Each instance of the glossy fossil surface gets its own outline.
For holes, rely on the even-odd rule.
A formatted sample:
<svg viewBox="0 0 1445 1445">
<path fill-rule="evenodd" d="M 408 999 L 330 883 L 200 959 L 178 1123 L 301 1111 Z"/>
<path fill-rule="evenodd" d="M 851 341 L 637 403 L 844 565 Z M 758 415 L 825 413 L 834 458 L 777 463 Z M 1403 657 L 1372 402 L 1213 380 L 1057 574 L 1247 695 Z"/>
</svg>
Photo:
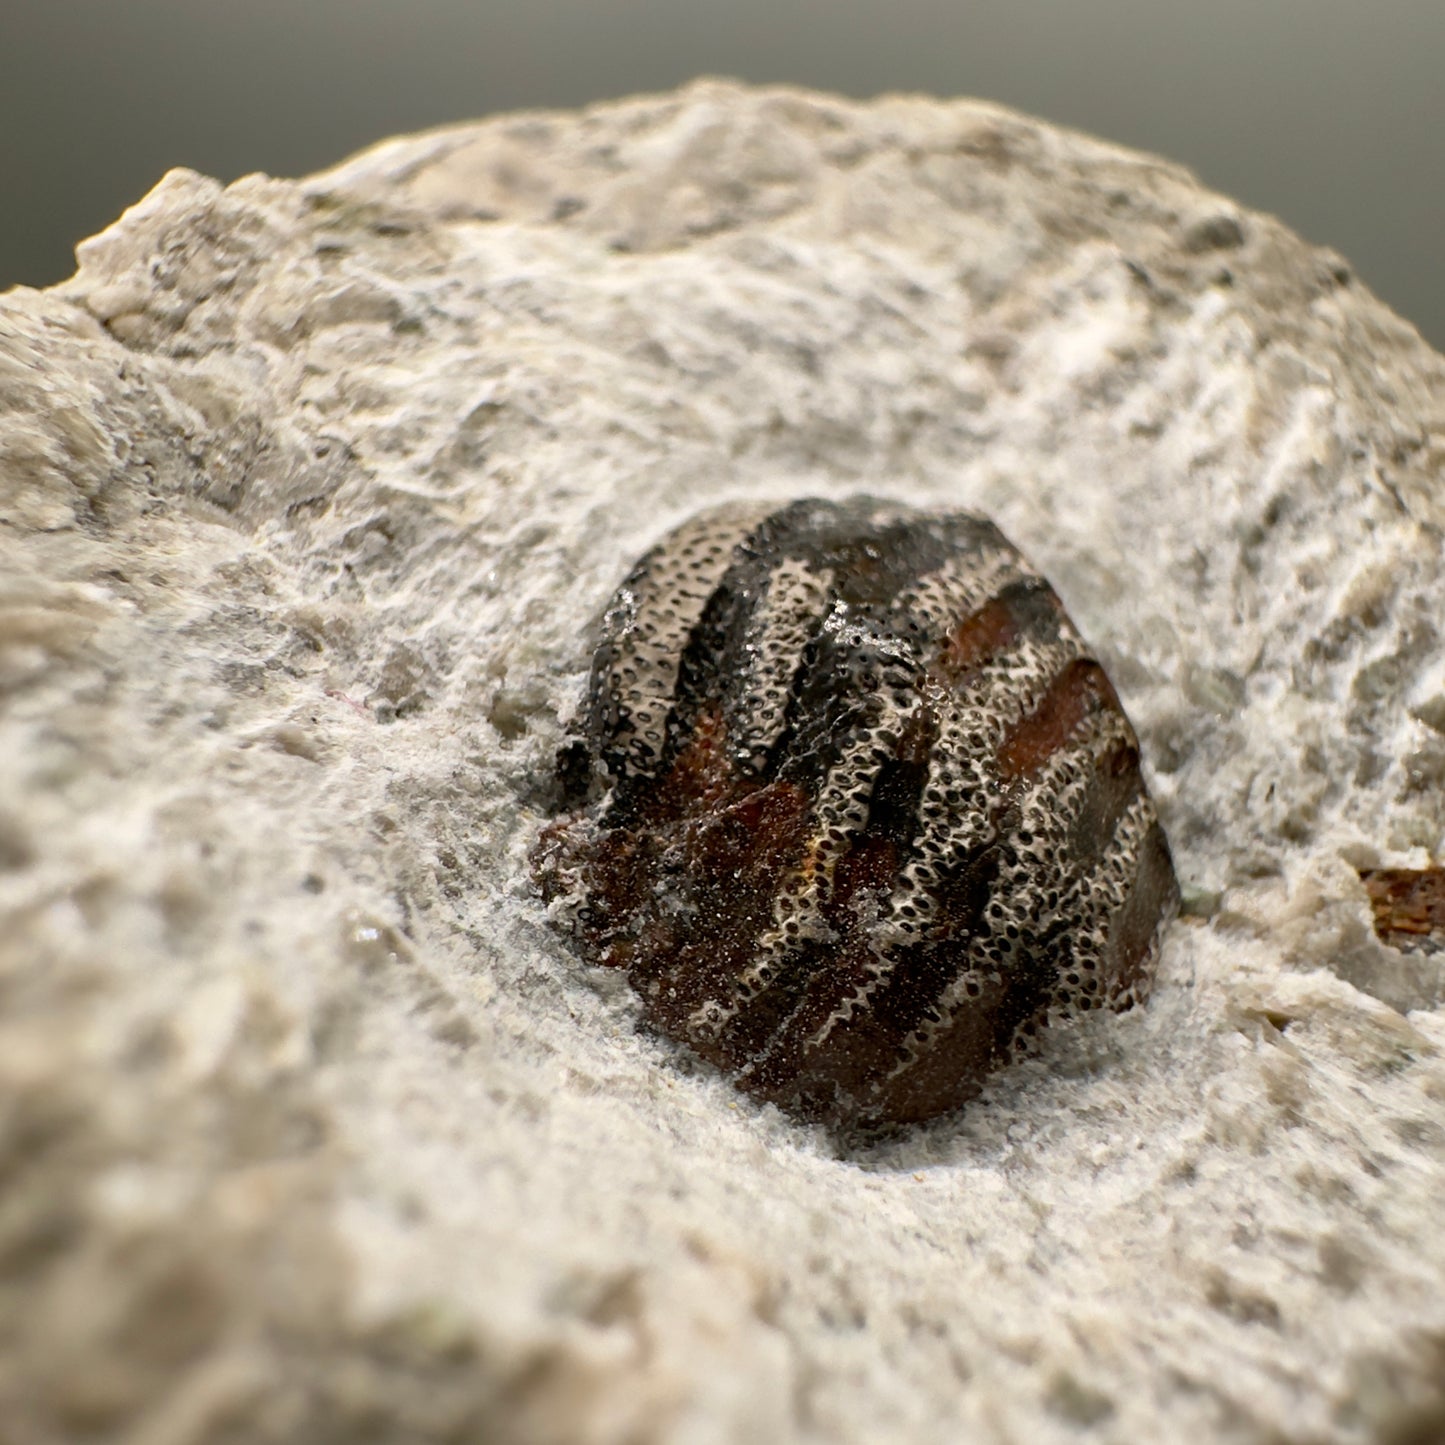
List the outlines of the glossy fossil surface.
<svg viewBox="0 0 1445 1445">
<path fill-rule="evenodd" d="M 868 497 L 712 510 L 679 527 L 633 567 L 605 613 L 576 737 L 558 756 L 559 781 L 573 811 L 543 832 L 534 860 L 539 883 L 589 962 L 625 969 L 652 1025 L 726 1071 L 746 1093 L 831 1124 L 909 1122 L 948 1112 L 976 1093 L 990 1069 L 1032 1046 L 1043 1025 L 1099 1008 L 1126 1009 L 1148 992 L 1161 930 L 1178 898 L 1167 845 L 1141 777 L 1137 741 L 1112 688 L 1048 585 L 988 520 L 965 513 L 926 513 Z"/>
</svg>

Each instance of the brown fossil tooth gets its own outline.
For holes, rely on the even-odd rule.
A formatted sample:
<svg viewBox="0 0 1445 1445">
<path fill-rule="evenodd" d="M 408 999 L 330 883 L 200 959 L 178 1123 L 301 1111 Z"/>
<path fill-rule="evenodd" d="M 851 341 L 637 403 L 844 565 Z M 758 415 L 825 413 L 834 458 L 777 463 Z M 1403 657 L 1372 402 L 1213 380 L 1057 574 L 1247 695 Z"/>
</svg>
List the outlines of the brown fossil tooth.
<svg viewBox="0 0 1445 1445">
<path fill-rule="evenodd" d="M 723 1069 L 748 1093 L 834 1125 L 917 1121 L 957 1108 L 998 1064 L 1031 1047 L 1045 1023 L 1097 1008 L 1125 1009 L 1148 993 L 1161 932 L 1179 896 L 1166 842 L 1140 774 L 1137 741 L 1111 686 L 1050 588 L 988 520 L 965 513 L 930 513 L 863 496 L 841 504 L 805 499 L 779 509 L 728 506 L 691 519 L 640 560 L 618 589 L 604 616 L 578 735 L 559 755 L 559 782 L 583 809 L 547 828 L 533 864 L 546 898 L 573 897 L 574 939 L 588 961 L 626 968 L 653 1026 Z"/>
</svg>

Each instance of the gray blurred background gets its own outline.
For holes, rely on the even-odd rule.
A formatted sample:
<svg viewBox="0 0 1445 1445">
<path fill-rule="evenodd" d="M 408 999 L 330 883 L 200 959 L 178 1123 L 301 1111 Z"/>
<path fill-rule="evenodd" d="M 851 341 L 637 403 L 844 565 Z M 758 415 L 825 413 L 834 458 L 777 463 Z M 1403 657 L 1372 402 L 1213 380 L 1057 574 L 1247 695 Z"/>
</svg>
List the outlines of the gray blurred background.
<svg viewBox="0 0 1445 1445">
<path fill-rule="evenodd" d="M 985 97 L 1186 163 L 1212 186 L 1280 216 L 1306 237 L 1344 252 L 1364 282 L 1445 350 L 1445 0 L 747 0 L 0 0 L 0 284 L 46 285 L 71 273 L 73 243 L 101 228 L 175 164 L 228 180 L 250 171 L 302 175 L 388 134 L 515 108 L 573 106 L 712 74 L 810 86 L 862 97 L 890 89 Z"/>
</svg>

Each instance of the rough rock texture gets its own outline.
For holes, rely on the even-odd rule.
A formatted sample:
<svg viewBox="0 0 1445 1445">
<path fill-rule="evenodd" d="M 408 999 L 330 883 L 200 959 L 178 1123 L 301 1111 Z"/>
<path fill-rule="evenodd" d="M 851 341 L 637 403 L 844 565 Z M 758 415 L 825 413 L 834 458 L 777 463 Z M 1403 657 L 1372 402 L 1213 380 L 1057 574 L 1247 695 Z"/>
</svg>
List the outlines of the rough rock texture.
<svg viewBox="0 0 1445 1445">
<path fill-rule="evenodd" d="M 1445 677 L 1441 633 L 1445 362 L 1325 254 L 1159 162 L 974 102 L 842 100 L 713 84 L 573 115 L 515 116 L 388 143 L 306 182 L 172 175 L 81 253 L 72 282 L 0 302 L 0 1440 L 460 1442 L 1432 1440 L 1445 1431 L 1445 965 L 1376 940 L 1360 867 L 1426 867 L 1445 846 Z M 1049 575 L 1124 695 L 1187 891 L 1150 1008 L 1094 1023 L 998 1079 L 964 1115 L 848 1155 L 633 1029 L 633 998 L 617 978 L 581 968 L 547 927 L 524 862 L 543 815 L 538 786 L 582 684 L 588 620 L 641 549 L 705 502 L 861 491 L 987 511 Z"/>
</svg>

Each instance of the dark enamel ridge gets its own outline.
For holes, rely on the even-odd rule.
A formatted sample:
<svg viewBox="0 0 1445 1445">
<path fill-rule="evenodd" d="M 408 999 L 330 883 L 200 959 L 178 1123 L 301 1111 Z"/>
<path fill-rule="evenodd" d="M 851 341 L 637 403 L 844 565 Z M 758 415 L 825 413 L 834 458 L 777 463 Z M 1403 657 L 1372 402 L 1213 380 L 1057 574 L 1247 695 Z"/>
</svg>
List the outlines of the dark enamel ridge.
<svg viewBox="0 0 1445 1445">
<path fill-rule="evenodd" d="M 573 813 L 544 830 L 533 861 L 540 886 L 590 962 L 625 969 L 653 1026 L 727 1072 L 741 1089 L 803 1117 L 839 1125 L 913 1122 L 953 1110 L 977 1092 L 990 1069 L 1032 1048 L 1043 1025 L 1104 1007 L 1122 1011 L 1147 995 L 1162 929 L 1178 903 L 1169 850 L 1140 774 L 1137 741 L 1112 688 L 1050 588 L 988 520 L 964 513 L 932 514 L 865 497 L 712 510 L 679 527 L 632 569 L 605 612 L 578 735 L 558 756 L 558 777 Z"/>
</svg>

